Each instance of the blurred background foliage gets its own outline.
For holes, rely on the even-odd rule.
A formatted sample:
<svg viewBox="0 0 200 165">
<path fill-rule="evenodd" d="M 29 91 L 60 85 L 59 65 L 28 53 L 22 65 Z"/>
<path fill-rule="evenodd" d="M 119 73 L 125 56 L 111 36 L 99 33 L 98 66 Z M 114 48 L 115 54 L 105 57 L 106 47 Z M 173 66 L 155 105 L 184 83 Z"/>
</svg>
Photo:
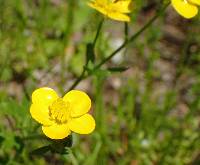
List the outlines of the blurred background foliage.
<svg viewBox="0 0 200 165">
<path fill-rule="evenodd" d="M 96 120 L 96 129 L 93 134 L 86 136 L 73 135 L 73 145 L 67 154 L 42 153 L 38 156 L 30 153 L 35 149 L 50 143 L 43 135 L 39 126 L 30 116 L 29 111 L 31 93 L 36 87 L 47 86 L 54 88 L 63 95 L 70 86 L 81 73 L 85 62 L 86 44 L 93 40 L 99 22 L 103 16 L 87 6 L 86 1 L 68 0 L 0 0 L 0 136 L 0 164 L 16 165 L 20 164 L 33 165 L 57 164 L 90 165 L 98 164 L 141 165 L 182 165 L 187 164 L 196 165 L 200 164 L 200 71 L 200 21 L 199 16 L 191 20 L 186 20 L 182 18 L 169 6 L 166 12 L 134 42 L 130 44 L 90 78 L 81 82 L 76 88 L 88 92 L 93 101 L 92 111 Z M 124 24 L 106 19 L 96 45 L 96 61 L 100 61 L 119 46 L 124 40 Z M 131 15 L 131 22 L 128 26 L 129 34 L 133 34 L 154 15 L 162 2 L 158 0 L 134 0 L 134 9 Z M 126 71 L 107 69 L 113 67 L 128 67 Z"/>
</svg>

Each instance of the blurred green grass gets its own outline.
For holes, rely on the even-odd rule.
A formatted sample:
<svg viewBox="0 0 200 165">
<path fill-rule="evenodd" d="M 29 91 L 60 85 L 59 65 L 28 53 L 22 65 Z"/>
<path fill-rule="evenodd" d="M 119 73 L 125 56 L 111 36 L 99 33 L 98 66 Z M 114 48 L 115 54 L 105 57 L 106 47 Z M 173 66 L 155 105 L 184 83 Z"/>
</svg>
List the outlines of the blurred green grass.
<svg viewBox="0 0 200 165">
<path fill-rule="evenodd" d="M 88 92 L 93 101 L 93 112 L 97 125 L 94 133 L 88 136 L 73 135 L 74 144 L 68 155 L 53 154 L 48 153 L 43 156 L 30 155 L 30 151 L 49 143 L 41 134 L 40 127 L 31 118 L 29 112 L 30 101 L 28 99 L 34 89 L 44 85 L 54 88 L 63 93 L 81 72 L 85 59 L 85 45 L 93 39 L 98 23 L 101 19 L 101 15 L 88 7 L 86 1 L 67 0 L 41 0 L 26 1 L 20 0 L 0 0 L 0 112 L 0 164 L 16 165 L 21 164 L 42 164 L 72 164 L 76 165 L 113 164 L 149 165 L 153 164 L 180 165 L 187 164 L 198 165 L 200 161 L 199 157 L 200 153 L 199 119 L 200 111 L 200 46 L 199 16 L 191 21 L 186 21 L 178 16 L 171 8 L 133 44 L 131 44 L 113 60 L 107 64 L 107 67 L 122 66 L 130 67 L 127 71 L 120 73 L 112 73 L 104 68 L 97 71 L 93 77 L 83 82 L 77 88 Z M 106 20 L 98 41 L 96 50 L 97 56 L 97 62 L 103 58 L 123 40 L 123 23 Z M 158 6 L 158 1 L 142 1 L 136 0 L 135 9 L 131 16 L 133 21 L 129 25 L 130 34 L 134 32 L 152 16 Z"/>
</svg>

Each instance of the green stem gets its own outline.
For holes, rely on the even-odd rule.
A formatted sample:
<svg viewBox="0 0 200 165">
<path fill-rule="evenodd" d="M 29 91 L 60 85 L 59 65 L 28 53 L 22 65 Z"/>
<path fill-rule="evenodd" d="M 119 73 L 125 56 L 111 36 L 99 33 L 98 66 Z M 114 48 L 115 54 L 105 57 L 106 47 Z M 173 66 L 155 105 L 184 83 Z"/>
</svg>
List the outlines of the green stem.
<svg viewBox="0 0 200 165">
<path fill-rule="evenodd" d="M 104 64 L 108 61 L 120 51 L 126 46 L 132 42 L 140 36 L 140 34 L 141 34 L 151 25 L 152 25 L 153 22 L 164 12 L 167 7 L 168 7 L 169 3 L 168 4 L 167 3 L 161 11 L 160 11 L 145 24 L 141 29 L 132 36 L 128 40 L 124 41 L 124 43 L 107 57 L 104 59 L 97 65 L 96 66 L 94 69 L 94 70 L 98 69 Z"/>
<path fill-rule="evenodd" d="M 85 79 L 84 76 L 85 78 L 85 73 L 86 71 L 85 66 L 81 74 L 72 85 L 68 90 L 69 91 L 73 89 L 84 79 Z"/>
<path fill-rule="evenodd" d="M 128 40 L 129 31 L 128 24 L 126 21 L 124 24 L 124 34 L 125 40 L 124 38 L 125 41 Z"/>
<path fill-rule="evenodd" d="M 88 64 L 88 61 L 86 61 L 86 63 L 84 67 L 83 66 L 83 70 L 81 74 L 80 75 L 72 85 L 69 89 L 68 91 L 69 91 L 75 88 L 80 82 L 81 81 L 85 78 L 86 69 Z M 99 36 L 100 32 L 101 31 L 104 20 L 105 19 L 102 19 L 99 24 L 97 30 L 95 37 L 92 43 L 93 50 L 95 48 L 97 40 Z"/>
<path fill-rule="evenodd" d="M 98 38 L 103 24 L 104 20 L 104 17 L 100 22 L 98 26 L 96 34 L 94 40 L 92 44 L 93 46 L 93 50 L 95 48 L 96 44 Z"/>
<path fill-rule="evenodd" d="M 165 5 L 161 10 L 157 12 L 157 14 L 148 21 L 142 28 L 128 39 L 123 42 L 121 46 L 120 46 L 107 57 L 100 62 L 100 63 L 95 66 L 93 71 L 97 70 L 98 69 L 108 61 L 120 51 L 124 48 L 129 44 L 137 39 L 140 35 L 141 34 L 151 25 L 152 25 L 153 22 L 161 15 L 162 15 L 166 8 L 169 6 L 170 2 L 166 4 Z M 90 76 L 93 72 L 87 75 L 85 75 L 85 73 L 86 69 L 84 68 L 82 73 L 77 79 L 74 84 L 73 84 L 69 90 L 70 90 L 76 87 L 81 81 Z"/>
<path fill-rule="evenodd" d="M 68 149 L 69 153 L 69 156 L 71 160 L 71 163 L 74 165 L 79 165 L 78 161 L 73 153 L 71 149 Z"/>
</svg>

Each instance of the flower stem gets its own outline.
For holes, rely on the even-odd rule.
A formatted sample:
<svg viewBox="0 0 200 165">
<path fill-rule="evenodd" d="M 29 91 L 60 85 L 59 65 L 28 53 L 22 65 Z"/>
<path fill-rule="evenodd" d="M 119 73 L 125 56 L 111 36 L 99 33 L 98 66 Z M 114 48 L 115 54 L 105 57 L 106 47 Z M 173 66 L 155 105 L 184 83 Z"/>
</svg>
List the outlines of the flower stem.
<svg viewBox="0 0 200 165">
<path fill-rule="evenodd" d="M 81 81 L 84 79 L 86 70 L 88 63 L 88 61 L 86 61 L 86 63 L 84 67 L 83 66 L 83 70 L 81 74 L 80 75 L 72 85 L 69 89 L 68 91 L 69 91 L 75 88 L 80 82 Z M 92 47 L 93 51 L 96 45 L 97 40 L 99 36 L 100 32 L 101 31 L 104 20 L 104 17 L 100 22 L 98 26 L 96 34 L 94 39 L 92 43 Z"/>
<path fill-rule="evenodd" d="M 128 40 L 129 30 L 128 23 L 126 21 L 124 24 L 124 39 L 125 37 L 124 41 Z"/>
<path fill-rule="evenodd" d="M 98 26 L 97 30 L 93 43 L 92 42 L 93 48 L 95 48 L 96 44 L 98 38 L 103 24 L 104 20 L 104 17 L 100 22 Z"/>
<path fill-rule="evenodd" d="M 161 11 L 160 11 L 145 24 L 142 28 L 127 40 L 122 43 L 122 45 L 109 55 L 109 56 L 104 59 L 97 65 L 96 66 L 94 69 L 94 70 L 98 69 L 104 64 L 108 61 L 120 51 L 126 46 L 132 42 L 140 36 L 140 34 L 142 34 L 151 24 L 152 26 L 152 24 L 163 12 L 168 7 L 169 3 L 168 4 L 167 3 Z"/>
<path fill-rule="evenodd" d="M 68 90 L 69 91 L 73 89 L 84 79 L 85 79 L 85 73 L 86 71 L 85 66 L 81 74 L 72 85 Z"/>
<path fill-rule="evenodd" d="M 94 67 L 93 71 L 97 70 L 98 69 L 108 61 L 120 51 L 124 48 L 129 44 L 137 39 L 148 27 L 152 25 L 155 20 L 160 16 L 161 16 L 168 6 L 169 6 L 170 2 L 166 4 L 165 4 L 163 8 L 157 12 L 157 14 L 150 19 L 143 27 L 134 34 L 128 39 L 123 42 L 121 46 L 120 46 L 107 57 L 104 59 L 98 64 Z M 80 82 L 94 73 L 94 72 L 89 73 L 91 74 L 85 75 L 86 68 L 84 66 L 83 72 L 81 74 L 74 83 L 69 89 L 70 90 L 74 89 Z M 100 31 L 101 30 L 97 30 L 97 35 Z M 94 39 L 95 43 L 97 42 Z"/>
</svg>

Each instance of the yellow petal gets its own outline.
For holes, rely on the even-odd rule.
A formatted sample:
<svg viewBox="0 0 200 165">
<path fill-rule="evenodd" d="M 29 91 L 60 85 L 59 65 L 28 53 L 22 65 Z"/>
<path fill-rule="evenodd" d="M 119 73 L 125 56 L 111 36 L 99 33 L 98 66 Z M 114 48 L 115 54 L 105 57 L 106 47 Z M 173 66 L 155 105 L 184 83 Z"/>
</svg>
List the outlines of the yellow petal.
<svg viewBox="0 0 200 165">
<path fill-rule="evenodd" d="M 42 126 L 42 130 L 44 134 L 48 137 L 52 139 L 62 139 L 68 136 L 71 132 L 68 126 L 68 124 L 59 124 L 59 125 L 55 123 L 53 125 L 49 126 Z"/>
<path fill-rule="evenodd" d="M 188 0 L 188 2 L 193 4 L 198 5 L 200 6 L 200 0 Z"/>
<path fill-rule="evenodd" d="M 94 2 L 97 4 L 104 5 L 108 5 L 109 1 L 108 3 L 108 0 L 95 0 Z"/>
<path fill-rule="evenodd" d="M 119 13 L 110 12 L 108 15 L 108 17 L 109 17 L 115 20 L 129 22 L 130 21 L 130 17 L 125 14 Z"/>
<path fill-rule="evenodd" d="M 66 94 L 63 98 L 64 101 L 69 102 L 70 108 L 70 113 L 71 117 L 77 117 L 81 116 L 85 114 L 90 110 L 91 106 L 91 101 L 88 95 L 85 93 L 81 91 L 77 90 L 72 90 Z"/>
<path fill-rule="evenodd" d="M 110 8 L 114 10 L 119 13 L 130 13 L 131 11 L 132 4 L 130 3 L 133 1 L 129 0 L 118 0 L 117 2 L 110 4 Z"/>
<path fill-rule="evenodd" d="M 197 6 L 191 4 L 186 1 L 180 0 L 172 0 L 172 5 L 178 13 L 184 17 L 189 19 L 190 18 L 194 17 L 196 14 L 197 16 L 198 10 Z"/>
<path fill-rule="evenodd" d="M 52 125 L 52 121 L 50 120 L 49 119 L 49 111 L 48 106 L 46 106 L 42 104 L 32 104 L 30 108 L 30 112 L 32 117 L 38 122 L 44 125 Z"/>
<path fill-rule="evenodd" d="M 54 101 L 58 98 L 58 96 L 56 92 L 52 89 L 47 87 L 41 87 L 43 88 L 36 89 L 32 94 L 32 101 L 33 105 L 35 103 L 39 105 L 42 104 L 48 106 Z"/>
<path fill-rule="evenodd" d="M 81 134 L 88 134 L 92 132 L 95 128 L 95 122 L 94 118 L 90 115 L 88 114 L 86 114 L 78 118 L 73 118 L 68 124 L 71 131 Z"/>
<path fill-rule="evenodd" d="M 96 3 L 91 2 L 87 4 L 90 6 L 90 7 L 95 9 L 101 13 L 105 15 L 107 15 L 107 11 L 104 6 L 100 5 Z"/>
<path fill-rule="evenodd" d="M 131 0 L 119 0 L 116 2 L 111 2 L 113 3 L 106 1 L 102 1 L 102 2 L 99 0 L 95 0 L 97 1 L 93 1 L 87 4 L 89 5 L 89 6 L 99 11 L 99 12 L 112 19 L 120 21 L 125 21 L 129 22 L 130 20 L 129 16 L 128 16 L 122 13 L 129 13 L 130 11 L 131 4 Z"/>
</svg>

